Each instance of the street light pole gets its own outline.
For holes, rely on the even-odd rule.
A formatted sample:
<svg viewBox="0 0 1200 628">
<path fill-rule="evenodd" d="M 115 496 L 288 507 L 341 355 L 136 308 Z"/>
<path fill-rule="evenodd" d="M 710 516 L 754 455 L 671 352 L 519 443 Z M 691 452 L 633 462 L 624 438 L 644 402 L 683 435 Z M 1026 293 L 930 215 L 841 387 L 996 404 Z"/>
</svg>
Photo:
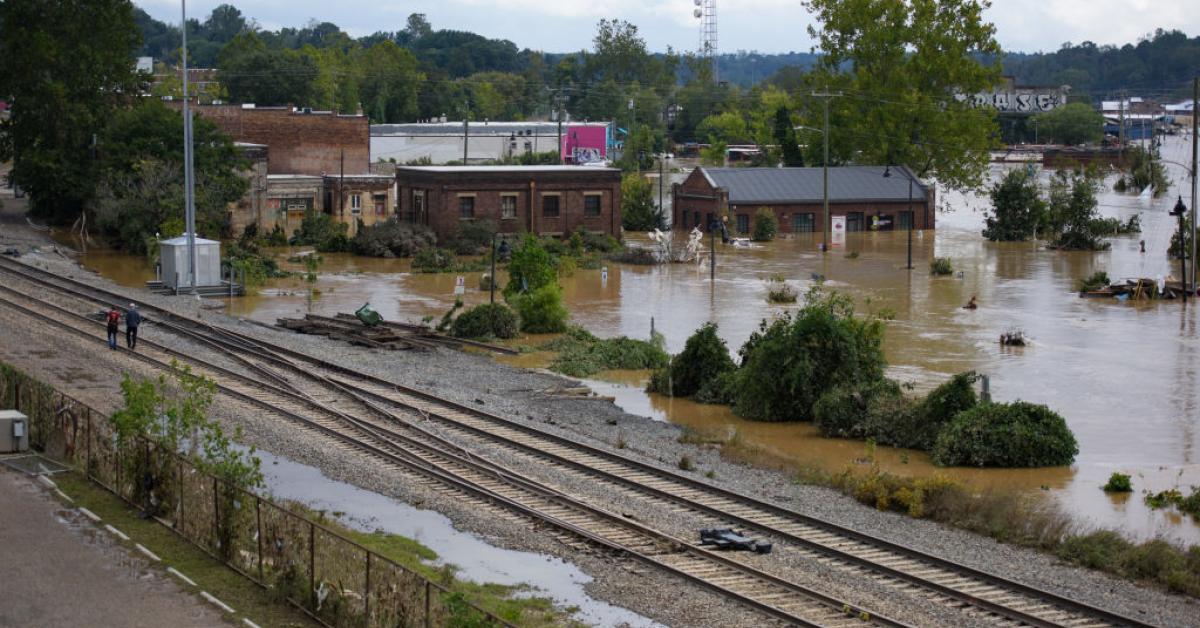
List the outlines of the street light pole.
<svg viewBox="0 0 1200 628">
<path fill-rule="evenodd" d="M 1180 195 L 1176 204 L 1170 214 L 1178 217 L 1179 225 L 1179 247 L 1178 256 L 1180 261 L 1181 277 L 1181 284 L 1184 304 L 1186 304 L 1188 293 L 1187 289 L 1186 244 L 1186 228 L 1184 222 L 1185 217 L 1187 213 L 1187 208 Z"/>
<path fill-rule="evenodd" d="M 194 184 L 192 139 L 192 122 L 189 99 L 189 81 L 187 59 L 187 41 L 186 0 L 181 0 L 182 68 L 184 141 L 185 198 L 185 223 L 187 247 L 189 288 L 192 294 L 196 294 L 198 259 L 195 240 L 196 236 L 194 194 Z"/>
<path fill-rule="evenodd" d="M 813 92 L 811 96 L 823 99 L 823 158 L 822 162 L 823 174 L 823 201 L 824 221 L 822 250 L 825 254 L 829 251 L 831 240 L 830 234 L 832 227 L 829 204 L 828 187 L 829 139 L 829 102 L 830 98 L 841 95 L 841 92 L 833 93 L 819 93 Z"/>
<path fill-rule="evenodd" d="M 913 268 L 912 256 L 913 246 L 913 225 L 915 216 L 912 208 L 913 192 L 913 180 L 911 174 L 905 172 L 908 177 L 908 224 L 907 251 L 907 269 L 912 270 Z"/>
</svg>

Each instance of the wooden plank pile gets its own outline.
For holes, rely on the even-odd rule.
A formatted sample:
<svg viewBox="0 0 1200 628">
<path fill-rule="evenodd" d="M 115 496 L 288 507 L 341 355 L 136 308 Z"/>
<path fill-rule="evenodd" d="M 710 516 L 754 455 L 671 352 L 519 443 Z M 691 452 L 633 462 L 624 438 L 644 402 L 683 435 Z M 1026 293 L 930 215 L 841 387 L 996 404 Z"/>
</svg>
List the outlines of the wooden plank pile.
<svg viewBox="0 0 1200 628">
<path fill-rule="evenodd" d="M 367 326 L 351 314 L 339 313 L 335 318 L 310 314 L 301 319 L 291 318 L 281 318 L 277 320 L 276 326 L 306 334 L 319 335 L 361 346 L 380 349 L 428 351 L 438 346 L 444 346 L 453 348 L 474 347 L 505 354 L 516 355 L 518 351 L 485 343 L 443 335 L 421 325 L 387 322 L 374 326 Z"/>
<path fill-rule="evenodd" d="M 1182 282 L 1169 278 L 1164 281 L 1160 289 L 1158 280 L 1147 278 L 1136 278 L 1114 283 L 1095 290 L 1079 292 L 1082 298 L 1115 298 L 1122 300 L 1177 299 L 1183 296 L 1183 289 Z"/>
</svg>

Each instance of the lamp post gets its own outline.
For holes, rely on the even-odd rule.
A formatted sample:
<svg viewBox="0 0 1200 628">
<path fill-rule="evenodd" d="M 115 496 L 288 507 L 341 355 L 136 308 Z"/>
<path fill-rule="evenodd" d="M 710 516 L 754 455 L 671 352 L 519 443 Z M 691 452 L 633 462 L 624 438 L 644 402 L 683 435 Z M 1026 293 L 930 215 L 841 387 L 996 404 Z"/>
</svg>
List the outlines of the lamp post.
<svg viewBox="0 0 1200 628">
<path fill-rule="evenodd" d="M 805 129 L 822 134 L 824 143 L 822 164 L 823 172 L 823 240 L 821 247 L 822 253 L 828 253 L 831 243 L 831 234 L 832 224 L 829 206 L 828 183 L 828 99 L 825 103 L 824 121 L 825 129 L 820 129 L 803 125 L 794 126 L 794 130 Z"/>
<path fill-rule="evenodd" d="M 721 228 L 721 223 L 720 218 L 714 216 L 713 220 L 709 223 L 710 241 L 710 281 L 715 283 L 715 235 L 717 230 Z"/>
<path fill-rule="evenodd" d="M 1184 221 L 1187 212 L 1187 208 L 1180 195 L 1173 209 L 1169 214 L 1178 217 L 1179 225 L 1179 256 L 1181 272 L 1181 284 L 1184 304 L 1186 304 L 1188 293 L 1188 289 L 1186 263 L 1186 233 Z"/>
<path fill-rule="evenodd" d="M 907 254 L 907 269 L 913 270 L 912 257 L 912 249 L 913 225 L 915 216 L 912 209 L 913 178 L 906 168 L 900 169 L 905 175 L 908 180 L 908 221 Z M 885 169 L 882 177 L 889 178 L 891 175 L 889 164 Z"/>
</svg>

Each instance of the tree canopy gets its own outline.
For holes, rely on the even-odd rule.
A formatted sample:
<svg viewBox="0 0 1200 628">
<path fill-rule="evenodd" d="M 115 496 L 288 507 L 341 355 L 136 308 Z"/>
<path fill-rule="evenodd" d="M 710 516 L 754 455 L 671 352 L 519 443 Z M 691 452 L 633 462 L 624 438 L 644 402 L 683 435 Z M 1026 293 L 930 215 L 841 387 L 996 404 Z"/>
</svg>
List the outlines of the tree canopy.
<svg viewBox="0 0 1200 628">
<path fill-rule="evenodd" d="M 1072 102 L 1043 114 L 1039 114 L 1033 117 L 1033 122 L 1037 128 L 1039 141 L 1075 145 L 1098 142 L 1103 139 L 1104 118 L 1102 114 L 1085 103 Z"/>
</svg>

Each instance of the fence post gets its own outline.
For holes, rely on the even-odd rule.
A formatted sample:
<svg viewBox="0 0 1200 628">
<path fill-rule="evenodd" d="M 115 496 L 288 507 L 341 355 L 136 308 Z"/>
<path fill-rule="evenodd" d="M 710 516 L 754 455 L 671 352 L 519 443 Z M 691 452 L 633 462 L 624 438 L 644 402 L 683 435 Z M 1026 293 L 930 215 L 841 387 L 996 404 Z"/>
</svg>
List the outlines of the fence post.
<svg viewBox="0 0 1200 628">
<path fill-rule="evenodd" d="M 365 586 L 364 587 L 364 625 L 368 627 L 371 626 L 370 601 L 371 587 L 371 550 L 366 550 Z"/>
<path fill-rule="evenodd" d="M 86 414 L 87 420 L 87 445 L 86 458 L 85 477 L 91 480 L 92 458 L 92 441 L 93 437 L 92 424 L 92 413 L 89 407 Z"/>
<path fill-rule="evenodd" d="M 424 583 L 425 596 L 424 597 L 424 622 L 425 628 L 430 628 L 431 624 L 430 608 L 431 606 L 431 589 L 429 580 L 425 578 Z"/>
<path fill-rule="evenodd" d="M 255 494 L 257 541 L 258 561 L 258 569 L 260 582 L 265 583 L 263 563 L 263 544 L 261 518 L 261 499 Z"/>
<path fill-rule="evenodd" d="M 313 609 L 314 613 L 317 611 L 315 579 L 315 525 L 310 521 L 309 524 L 310 532 L 309 561 L 310 579 L 310 603 Z"/>
<path fill-rule="evenodd" d="M 219 551 L 221 550 L 220 543 L 221 542 L 219 530 L 219 509 L 218 486 L 218 479 L 214 476 L 212 480 L 213 488 L 214 523 L 213 533 L 215 536 L 215 543 L 214 543 Z"/>
</svg>

